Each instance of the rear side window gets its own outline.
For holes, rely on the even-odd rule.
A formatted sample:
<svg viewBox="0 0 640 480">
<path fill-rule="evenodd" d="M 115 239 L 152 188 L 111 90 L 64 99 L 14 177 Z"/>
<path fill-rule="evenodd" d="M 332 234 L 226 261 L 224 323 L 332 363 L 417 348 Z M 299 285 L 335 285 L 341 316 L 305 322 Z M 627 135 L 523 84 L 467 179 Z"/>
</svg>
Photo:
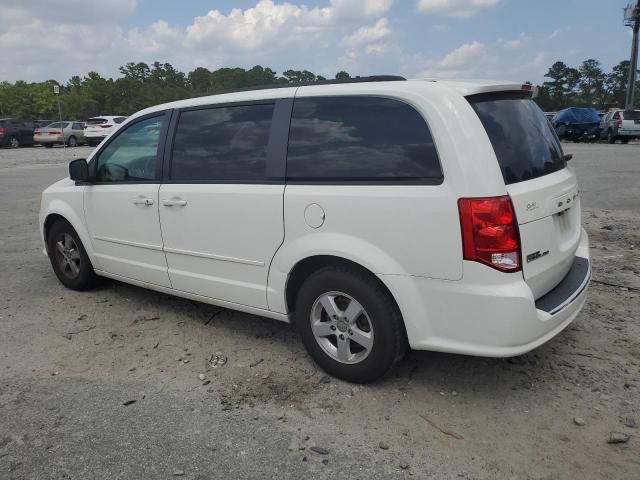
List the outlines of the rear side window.
<svg viewBox="0 0 640 480">
<path fill-rule="evenodd" d="M 71 127 L 75 130 L 81 130 L 83 129 L 83 125 L 80 123 L 73 123 L 73 127 Z"/>
<path fill-rule="evenodd" d="M 623 114 L 623 119 L 626 120 L 640 120 L 640 110 L 630 110 L 628 111 L 624 111 Z"/>
<path fill-rule="evenodd" d="M 470 102 L 480 119 L 490 139 L 502 172 L 506 185 L 536 178 L 563 169 L 566 164 L 559 140 L 543 113 L 530 97 L 517 94 L 489 94 L 469 97 Z"/>
<path fill-rule="evenodd" d="M 61 129 L 67 128 L 68 124 L 68 122 L 55 122 L 48 125 L 48 128 L 59 128 L 57 129 L 63 128 Z"/>
<path fill-rule="evenodd" d="M 120 124 L 127 118 L 125 117 L 117 117 L 113 120 L 115 124 Z"/>
<path fill-rule="evenodd" d="M 438 157 L 429 129 L 423 117 L 412 107 L 397 100 L 376 97 L 355 96 L 351 97 L 321 97 L 295 99 L 290 130 L 286 174 L 288 179 L 304 181 L 352 181 L 395 182 L 399 181 L 441 183 L 443 176 Z"/>
<path fill-rule="evenodd" d="M 266 179 L 266 167 L 267 149 L 274 108 L 274 104 L 258 104 L 209 108 L 181 112 L 177 125 L 173 148 L 170 178 L 177 181 L 218 182 L 228 183 L 235 182 L 257 182 Z"/>
</svg>

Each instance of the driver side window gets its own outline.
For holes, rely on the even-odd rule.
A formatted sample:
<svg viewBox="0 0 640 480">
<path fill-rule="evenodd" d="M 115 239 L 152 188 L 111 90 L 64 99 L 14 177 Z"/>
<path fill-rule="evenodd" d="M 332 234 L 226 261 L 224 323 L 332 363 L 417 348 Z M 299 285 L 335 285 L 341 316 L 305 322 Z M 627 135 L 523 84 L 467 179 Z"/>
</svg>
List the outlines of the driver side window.
<svg viewBox="0 0 640 480">
<path fill-rule="evenodd" d="M 118 132 L 118 136 L 99 154 L 95 182 L 134 182 L 156 180 L 156 162 L 164 115 L 160 115 L 137 122 L 125 127 L 122 132 Z"/>
</svg>

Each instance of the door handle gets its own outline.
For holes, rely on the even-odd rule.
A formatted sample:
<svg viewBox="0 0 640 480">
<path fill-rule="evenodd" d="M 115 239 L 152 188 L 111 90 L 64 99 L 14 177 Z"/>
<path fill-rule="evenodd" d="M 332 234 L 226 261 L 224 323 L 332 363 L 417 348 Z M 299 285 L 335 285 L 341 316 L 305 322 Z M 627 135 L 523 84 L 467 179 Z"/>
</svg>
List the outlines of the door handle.
<svg viewBox="0 0 640 480">
<path fill-rule="evenodd" d="M 153 199 L 144 197 L 138 197 L 133 200 L 134 205 L 146 205 L 148 206 L 153 205 L 154 202 Z"/>
<path fill-rule="evenodd" d="M 187 205 L 187 201 L 179 198 L 173 198 L 169 199 L 163 199 L 162 202 L 163 205 L 168 207 L 177 206 L 185 206 Z"/>
</svg>

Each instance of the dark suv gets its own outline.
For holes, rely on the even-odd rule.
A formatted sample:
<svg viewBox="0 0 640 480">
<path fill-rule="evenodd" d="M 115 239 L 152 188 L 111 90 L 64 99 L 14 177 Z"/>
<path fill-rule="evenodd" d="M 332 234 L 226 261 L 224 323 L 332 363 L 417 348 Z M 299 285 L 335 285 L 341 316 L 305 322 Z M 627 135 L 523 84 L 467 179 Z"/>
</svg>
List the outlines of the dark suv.
<svg viewBox="0 0 640 480">
<path fill-rule="evenodd" d="M 21 146 L 34 144 L 33 135 L 35 127 L 32 122 L 11 118 L 4 119 L 0 119 L 0 147 L 17 148 Z"/>
</svg>

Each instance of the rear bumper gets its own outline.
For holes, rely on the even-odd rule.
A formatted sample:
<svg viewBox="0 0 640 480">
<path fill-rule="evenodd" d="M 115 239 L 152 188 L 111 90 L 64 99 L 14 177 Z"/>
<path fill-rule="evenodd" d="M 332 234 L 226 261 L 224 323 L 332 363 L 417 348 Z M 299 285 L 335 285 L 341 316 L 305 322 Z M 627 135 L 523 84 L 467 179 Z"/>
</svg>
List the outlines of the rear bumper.
<svg viewBox="0 0 640 480">
<path fill-rule="evenodd" d="M 61 135 L 34 135 L 33 139 L 35 143 L 40 144 L 47 144 L 52 143 L 56 144 L 60 143 L 64 143 L 64 137 Z"/>
<path fill-rule="evenodd" d="M 508 357 L 523 354 L 545 343 L 559 333 L 576 318 L 585 303 L 591 271 L 587 234 L 583 229 L 573 269 L 551 292 L 536 301 L 531 290 L 524 280 L 521 273 L 505 274 L 475 262 L 465 262 L 465 274 L 461 281 L 444 281 L 413 277 L 383 275 L 379 276 L 394 294 L 404 318 L 410 345 L 413 349 L 438 351 L 492 357 Z"/>
</svg>

